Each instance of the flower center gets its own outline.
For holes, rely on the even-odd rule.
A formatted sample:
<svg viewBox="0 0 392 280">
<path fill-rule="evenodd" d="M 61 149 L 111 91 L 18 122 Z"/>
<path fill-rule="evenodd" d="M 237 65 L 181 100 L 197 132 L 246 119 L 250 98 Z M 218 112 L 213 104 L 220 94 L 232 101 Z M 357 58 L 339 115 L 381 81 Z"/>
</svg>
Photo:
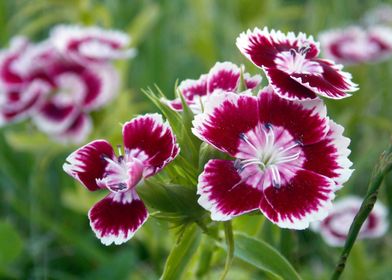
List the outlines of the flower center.
<svg viewBox="0 0 392 280">
<path fill-rule="evenodd" d="M 236 156 L 235 166 L 241 175 L 243 180 L 249 180 L 251 185 L 265 187 L 272 186 L 278 188 L 285 182 L 291 178 L 302 165 L 304 160 L 302 154 L 302 143 L 294 139 L 288 131 L 281 127 L 274 127 L 268 124 L 260 124 L 254 129 L 239 135 L 240 138 L 239 151 Z"/>
<path fill-rule="evenodd" d="M 356 210 L 347 209 L 346 212 L 340 214 L 333 217 L 332 218 L 330 222 L 330 227 L 335 233 L 340 235 L 345 236 L 348 234 L 350 226 L 355 216 L 358 211 Z M 362 229 L 366 228 L 366 222 L 368 221 L 365 221 L 365 225 L 363 225 Z"/>
<path fill-rule="evenodd" d="M 56 87 L 57 85 L 57 90 L 53 96 L 53 98 L 57 101 L 62 104 L 81 104 L 85 97 L 87 89 L 85 84 L 79 75 L 70 72 L 66 72 L 57 76 L 55 79 Z"/>
<path fill-rule="evenodd" d="M 100 186 L 108 188 L 111 192 L 118 193 L 126 192 L 136 187 L 137 184 L 139 183 L 143 176 L 144 166 L 141 160 L 133 154 L 127 151 L 124 156 L 121 153 L 121 146 L 119 146 L 119 156 L 115 159 L 106 158 L 108 157 L 103 158 L 107 163 L 103 178 L 97 182 Z"/>
<path fill-rule="evenodd" d="M 303 47 L 298 51 L 292 48 L 288 51 L 282 52 L 278 54 L 274 61 L 278 69 L 288 74 L 294 74 L 292 73 L 301 74 L 319 74 L 323 73 L 323 70 L 319 63 L 306 58 L 306 55 L 309 50 L 309 47 Z"/>
</svg>

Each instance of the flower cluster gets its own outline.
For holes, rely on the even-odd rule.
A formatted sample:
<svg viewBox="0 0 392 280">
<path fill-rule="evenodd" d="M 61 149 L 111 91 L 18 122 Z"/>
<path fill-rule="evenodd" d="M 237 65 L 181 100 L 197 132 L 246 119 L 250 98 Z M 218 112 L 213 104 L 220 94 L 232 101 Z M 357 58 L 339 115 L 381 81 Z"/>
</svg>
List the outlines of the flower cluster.
<svg viewBox="0 0 392 280">
<path fill-rule="evenodd" d="M 82 142 L 90 132 L 92 124 L 88 113 L 103 106 L 115 96 L 118 90 L 119 82 L 118 74 L 112 64 L 113 59 L 126 58 L 134 55 L 134 50 L 128 48 L 130 38 L 125 34 L 117 31 L 108 31 L 93 27 L 68 26 L 60 25 L 53 29 L 48 39 L 39 43 L 32 43 L 27 38 L 17 37 L 12 40 L 9 48 L 0 51 L 0 125 L 31 118 L 35 125 L 42 131 L 62 142 Z"/>
<path fill-rule="evenodd" d="M 185 102 L 180 99 L 161 101 L 178 114 L 186 104 L 194 113 L 192 132 L 196 137 L 220 151 L 225 159 L 210 158 L 198 178 L 197 191 L 199 204 L 211 213 L 211 220 L 223 221 L 254 210 L 259 210 L 272 222 L 283 228 L 304 229 L 312 222 L 324 219 L 330 210 L 335 194 L 349 178 L 352 172 L 348 146 L 351 140 L 343 136 L 343 127 L 329 119 L 323 100 L 319 96 L 335 99 L 347 98 L 357 87 L 351 80 L 351 75 L 343 71 L 341 66 L 331 61 L 319 58 L 319 44 L 302 33 L 298 34 L 256 29 L 241 34 L 237 40 L 237 45 L 242 53 L 264 72 L 269 82 L 268 86 L 260 90 L 261 77 L 244 73 L 244 68 L 229 62 L 219 62 L 206 74 L 195 80 L 186 80 L 179 84 L 178 90 Z M 106 189 L 110 191 L 110 195 L 89 210 L 90 225 L 104 244 L 118 244 L 128 240 L 147 218 L 147 212 L 134 189 L 145 178 L 157 173 L 177 155 L 179 150 L 171 128 L 157 115 L 145 115 L 134 119 L 124 125 L 123 131 L 125 154 L 115 155 L 110 145 L 104 140 L 94 141 L 79 149 L 69 156 L 64 167 L 66 172 L 84 184 L 89 190 Z"/>
<path fill-rule="evenodd" d="M 342 71 L 342 67 L 331 62 L 317 57 L 319 52 L 318 43 L 304 34 L 284 33 L 266 29 L 257 29 L 240 34 L 237 40 L 237 45 L 242 53 L 257 66 L 263 69 L 271 85 L 258 92 L 257 97 L 246 94 L 235 94 L 229 91 L 213 95 L 205 103 L 203 113 L 196 115 L 193 124 L 193 132 L 197 137 L 230 156 L 232 160 L 213 159 L 208 162 L 199 178 L 198 189 L 200 205 L 210 211 L 212 220 L 228 220 L 235 216 L 258 209 L 271 221 L 281 227 L 297 229 L 306 229 L 311 221 L 323 219 L 327 214 L 336 191 L 347 181 L 351 174 L 348 145 L 350 140 L 343 136 L 343 128 L 327 118 L 325 105 L 317 95 L 336 99 L 350 96 L 346 93 L 356 90 L 349 74 Z"/>
<path fill-rule="evenodd" d="M 351 225 L 361 206 L 362 200 L 360 197 L 354 196 L 348 196 L 341 199 L 335 203 L 327 218 L 320 222 L 312 223 L 311 227 L 314 231 L 319 232 L 326 242 L 327 243 L 332 246 L 343 246 L 348 234 Z M 373 209 L 361 229 L 358 236 L 359 239 L 368 238 L 376 238 L 382 236 L 388 230 L 387 209 L 381 202 L 376 202 Z"/>
</svg>

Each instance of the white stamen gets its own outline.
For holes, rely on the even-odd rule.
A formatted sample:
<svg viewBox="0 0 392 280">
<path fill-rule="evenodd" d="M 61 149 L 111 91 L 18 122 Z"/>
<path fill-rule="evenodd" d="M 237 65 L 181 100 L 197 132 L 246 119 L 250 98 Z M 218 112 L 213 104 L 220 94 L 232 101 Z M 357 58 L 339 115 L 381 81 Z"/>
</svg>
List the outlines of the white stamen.
<svg viewBox="0 0 392 280">
<path fill-rule="evenodd" d="M 298 159 L 298 158 L 300 154 L 300 152 L 296 152 L 298 153 L 289 156 L 283 157 L 279 157 L 277 162 L 275 163 L 284 163 L 292 161 Z"/>
<path fill-rule="evenodd" d="M 261 161 L 257 158 L 250 158 L 252 159 L 247 159 L 240 161 L 243 165 L 244 164 L 251 162 L 257 162 Z"/>
<path fill-rule="evenodd" d="M 279 150 L 280 153 L 284 153 L 292 149 L 301 145 L 299 142 L 296 142 L 296 143 L 284 149 L 282 148 L 284 147 L 280 147 Z"/>
<path fill-rule="evenodd" d="M 260 165 L 264 168 L 263 169 L 265 168 L 265 164 L 261 161 L 257 159 L 252 160 L 254 161 L 249 161 L 241 166 L 243 167 L 241 168 L 244 168 L 248 166 L 258 164 L 256 165 Z M 243 163 L 245 162 L 240 162 Z"/>
<path fill-rule="evenodd" d="M 258 150 L 249 140 L 247 136 L 243 133 L 241 133 L 240 136 L 241 140 L 245 141 L 249 146 L 257 152 L 258 152 Z"/>
<path fill-rule="evenodd" d="M 263 134 L 264 132 L 265 140 L 265 147 L 263 147 L 267 150 L 270 150 L 273 146 L 275 141 L 275 137 L 274 132 L 273 132 L 271 127 L 268 124 L 264 126 L 266 127 L 262 129 Z"/>
<path fill-rule="evenodd" d="M 281 177 L 279 171 L 275 165 L 274 165 L 272 166 L 271 167 L 271 173 L 273 178 L 272 182 L 273 180 L 273 187 L 278 188 L 280 188 L 281 184 Z"/>
</svg>

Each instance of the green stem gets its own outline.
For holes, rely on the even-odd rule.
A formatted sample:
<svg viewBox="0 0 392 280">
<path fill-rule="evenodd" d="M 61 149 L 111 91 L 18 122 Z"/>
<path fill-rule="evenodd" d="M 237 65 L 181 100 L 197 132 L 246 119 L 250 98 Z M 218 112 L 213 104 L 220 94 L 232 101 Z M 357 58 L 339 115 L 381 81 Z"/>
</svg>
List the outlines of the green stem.
<svg viewBox="0 0 392 280">
<path fill-rule="evenodd" d="M 225 266 L 224 270 L 220 278 L 220 280 L 224 280 L 230 268 L 234 255 L 234 242 L 232 226 L 231 221 L 225 221 L 224 224 L 225 238 L 227 249 L 227 254 Z"/>
<path fill-rule="evenodd" d="M 333 280 L 339 279 L 341 275 L 344 270 L 345 266 L 347 260 L 358 235 L 363 224 L 369 215 L 377 199 L 378 192 L 382 182 L 385 176 L 391 171 L 392 167 L 392 145 L 390 145 L 388 149 L 381 155 L 380 159 L 373 172 L 373 175 L 369 185 L 367 193 L 358 213 L 357 214 L 351 226 L 342 252 L 339 260 L 333 274 L 331 278 Z"/>
</svg>

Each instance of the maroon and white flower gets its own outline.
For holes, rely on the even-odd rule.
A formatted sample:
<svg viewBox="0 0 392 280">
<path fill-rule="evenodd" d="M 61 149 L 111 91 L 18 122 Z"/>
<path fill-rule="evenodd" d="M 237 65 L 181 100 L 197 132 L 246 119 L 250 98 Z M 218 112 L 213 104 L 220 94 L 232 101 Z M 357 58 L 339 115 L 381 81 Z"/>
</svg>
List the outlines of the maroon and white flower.
<svg viewBox="0 0 392 280">
<path fill-rule="evenodd" d="M 359 26 L 351 26 L 344 29 L 339 29 L 326 31 L 320 34 L 320 40 L 325 56 L 344 64 L 351 64 L 369 62 L 376 62 L 389 57 L 392 55 L 392 29 L 385 26 L 372 26 L 367 29 Z"/>
<path fill-rule="evenodd" d="M 146 207 L 137 194 L 136 187 L 142 180 L 157 173 L 178 155 L 179 149 L 176 139 L 168 123 L 163 121 L 160 114 L 148 114 L 133 119 L 123 125 L 124 156 L 120 153 L 117 157 L 112 147 L 106 140 L 95 140 L 75 151 L 67 159 L 63 167 L 66 172 L 84 185 L 90 192 L 106 188 L 111 193 L 92 207 L 89 212 L 90 225 L 98 238 L 106 245 L 123 243 L 130 239 L 149 217 Z"/>
<path fill-rule="evenodd" d="M 63 131 L 56 134 L 52 134 L 51 136 L 61 143 L 80 143 L 84 141 L 92 131 L 93 125 L 92 121 L 89 115 L 85 113 L 81 112 L 80 114 L 76 116 L 72 123 Z"/>
<path fill-rule="evenodd" d="M 242 53 L 257 66 L 263 69 L 271 85 L 277 94 L 286 99 L 295 100 L 314 99 L 319 95 L 329 98 L 336 99 L 340 99 L 350 96 L 349 92 L 357 91 L 357 87 L 351 80 L 351 74 L 342 71 L 342 65 L 338 65 L 329 60 L 318 58 L 319 50 L 319 43 L 314 41 L 312 36 L 307 37 L 303 32 L 296 35 L 292 32 L 285 34 L 279 31 L 255 28 L 253 31 L 249 30 L 239 35 L 236 42 L 237 46 Z"/>
<path fill-rule="evenodd" d="M 33 85 L 39 83 L 44 84 L 48 87 L 50 92 L 33 115 L 32 118 L 37 127 L 42 131 L 64 142 L 80 142 L 88 135 L 91 130 L 91 121 L 87 113 L 97 109 L 104 105 L 109 101 L 117 94 L 119 82 L 117 73 L 111 64 L 88 64 L 84 65 L 77 63 L 62 56 L 53 46 L 50 42 L 44 42 L 31 47 L 21 56 L 15 62 L 15 67 L 18 72 L 23 78 L 26 84 Z"/>
<path fill-rule="evenodd" d="M 32 46 L 25 37 L 16 37 L 11 40 L 9 49 L 0 50 L 0 125 L 24 119 L 33 111 L 37 108 L 49 91 L 49 86 L 44 82 L 40 81 L 36 81 L 33 83 L 27 83 L 22 75 L 16 71 L 16 61 Z"/>
<path fill-rule="evenodd" d="M 15 71 L 14 67 L 14 63 L 26 50 L 30 44 L 26 38 L 22 37 L 15 37 L 10 41 L 10 45 L 8 49 L 4 49 L 0 51 L 0 88 L 8 88 L 19 87 L 23 82 L 23 78 Z"/>
<path fill-rule="evenodd" d="M 50 39 L 37 44 L 32 43 L 23 37 L 17 37 L 12 40 L 9 48 L 0 52 L 0 125 L 30 117 L 39 129 L 62 142 L 82 142 L 92 129 L 92 122 L 88 113 L 105 105 L 118 93 L 119 80 L 117 72 L 111 63 L 113 59 L 125 58 L 131 56 L 134 50 L 127 48 L 130 39 L 126 34 L 116 31 L 105 31 L 95 27 L 81 28 L 83 27 L 62 25 L 55 28 Z"/>
<path fill-rule="evenodd" d="M 204 113 L 195 116 L 193 123 L 193 133 L 202 140 L 235 158 L 234 160 L 213 159 L 208 162 L 199 178 L 198 186 L 199 204 L 211 212 L 212 220 L 228 220 L 236 216 L 258 209 L 272 222 L 283 228 L 304 229 L 313 221 L 323 219 L 328 213 L 334 194 L 351 175 L 351 163 L 348 158 L 350 151 L 348 147 L 350 140 L 342 135 L 344 128 L 330 120 L 326 115 L 326 108 L 320 99 L 304 101 L 289 101 L 278 96 L 270 86 L 261 91 L 257 97 L 230 93 L 213 95 L 206 104 Z"/>
<path fill-rule="evenodd" d="M 325 241 L 332 246 L 343 246 L 347 237 L 351 225 L 362 204 L 362 200 L 360 197 L 352 196 L 347 196 L 334 203 L 333 207 L 327 218 L 320 222 L 312 223 L 311 227 L 314 231 L 319 232 Z M 359 232 L 358 239 L 371 238 L 376 238 L 385 234 L 388 228 L 388 221 L 387 216 L 388 212 L 384 205 L 380 202 L 376 202 L 373 209 Z"/>
<path fill-rule="evenodd" d="M 6 88 L 0 89 L 0 126 L 5 125 L 9 123 L 22 120 L 30 116 L 33 112 L 37 112 L 44 101 L 44 99 L 49 93 L 51 88 L 48 84 L 43 81 L 34 81 L 18 88 Z"/>
<path fill-rule="evenodd" d="M 210 70 L 208 74 L 203 74 L 196 80 L 188 79 L 181 82 L 178 89 L 182 94 L 186 102 L 194 113 L 200 113 L 207 97 L 208 96 L 217 91 L 223 92 L 221 91 L 237 92 L 239 89 L 241 74 L 241 68 L 230 62 L 217 62 Z M 243 75 L 246 88 L 242 90 L 249 90 L 254 89 L 261 84 L 261 76 L 259 75 L 252 76 L 248 73 L 244 73 Z M 176 111 L 182 111 L 182 107 L 181 98 L 170 101 L 164 100 L 170 108 Z"/>
<path fill-rule="evenodd" d="M 95 26 L 85 27 L 74 25 L 58 25 L 51 31 L 50 39 L 54 46 L 63 54 L 72 58 L 81 63 L 90 62 L 104 62 L 109 60 L 129 58 L 135 55 L 136 53 L 135 49 L 128 48 L 130 41 L 130 37 L 126 34 L 122 32 L 113 30 L 107 30 L 101 29 Z"/>
</svg>

